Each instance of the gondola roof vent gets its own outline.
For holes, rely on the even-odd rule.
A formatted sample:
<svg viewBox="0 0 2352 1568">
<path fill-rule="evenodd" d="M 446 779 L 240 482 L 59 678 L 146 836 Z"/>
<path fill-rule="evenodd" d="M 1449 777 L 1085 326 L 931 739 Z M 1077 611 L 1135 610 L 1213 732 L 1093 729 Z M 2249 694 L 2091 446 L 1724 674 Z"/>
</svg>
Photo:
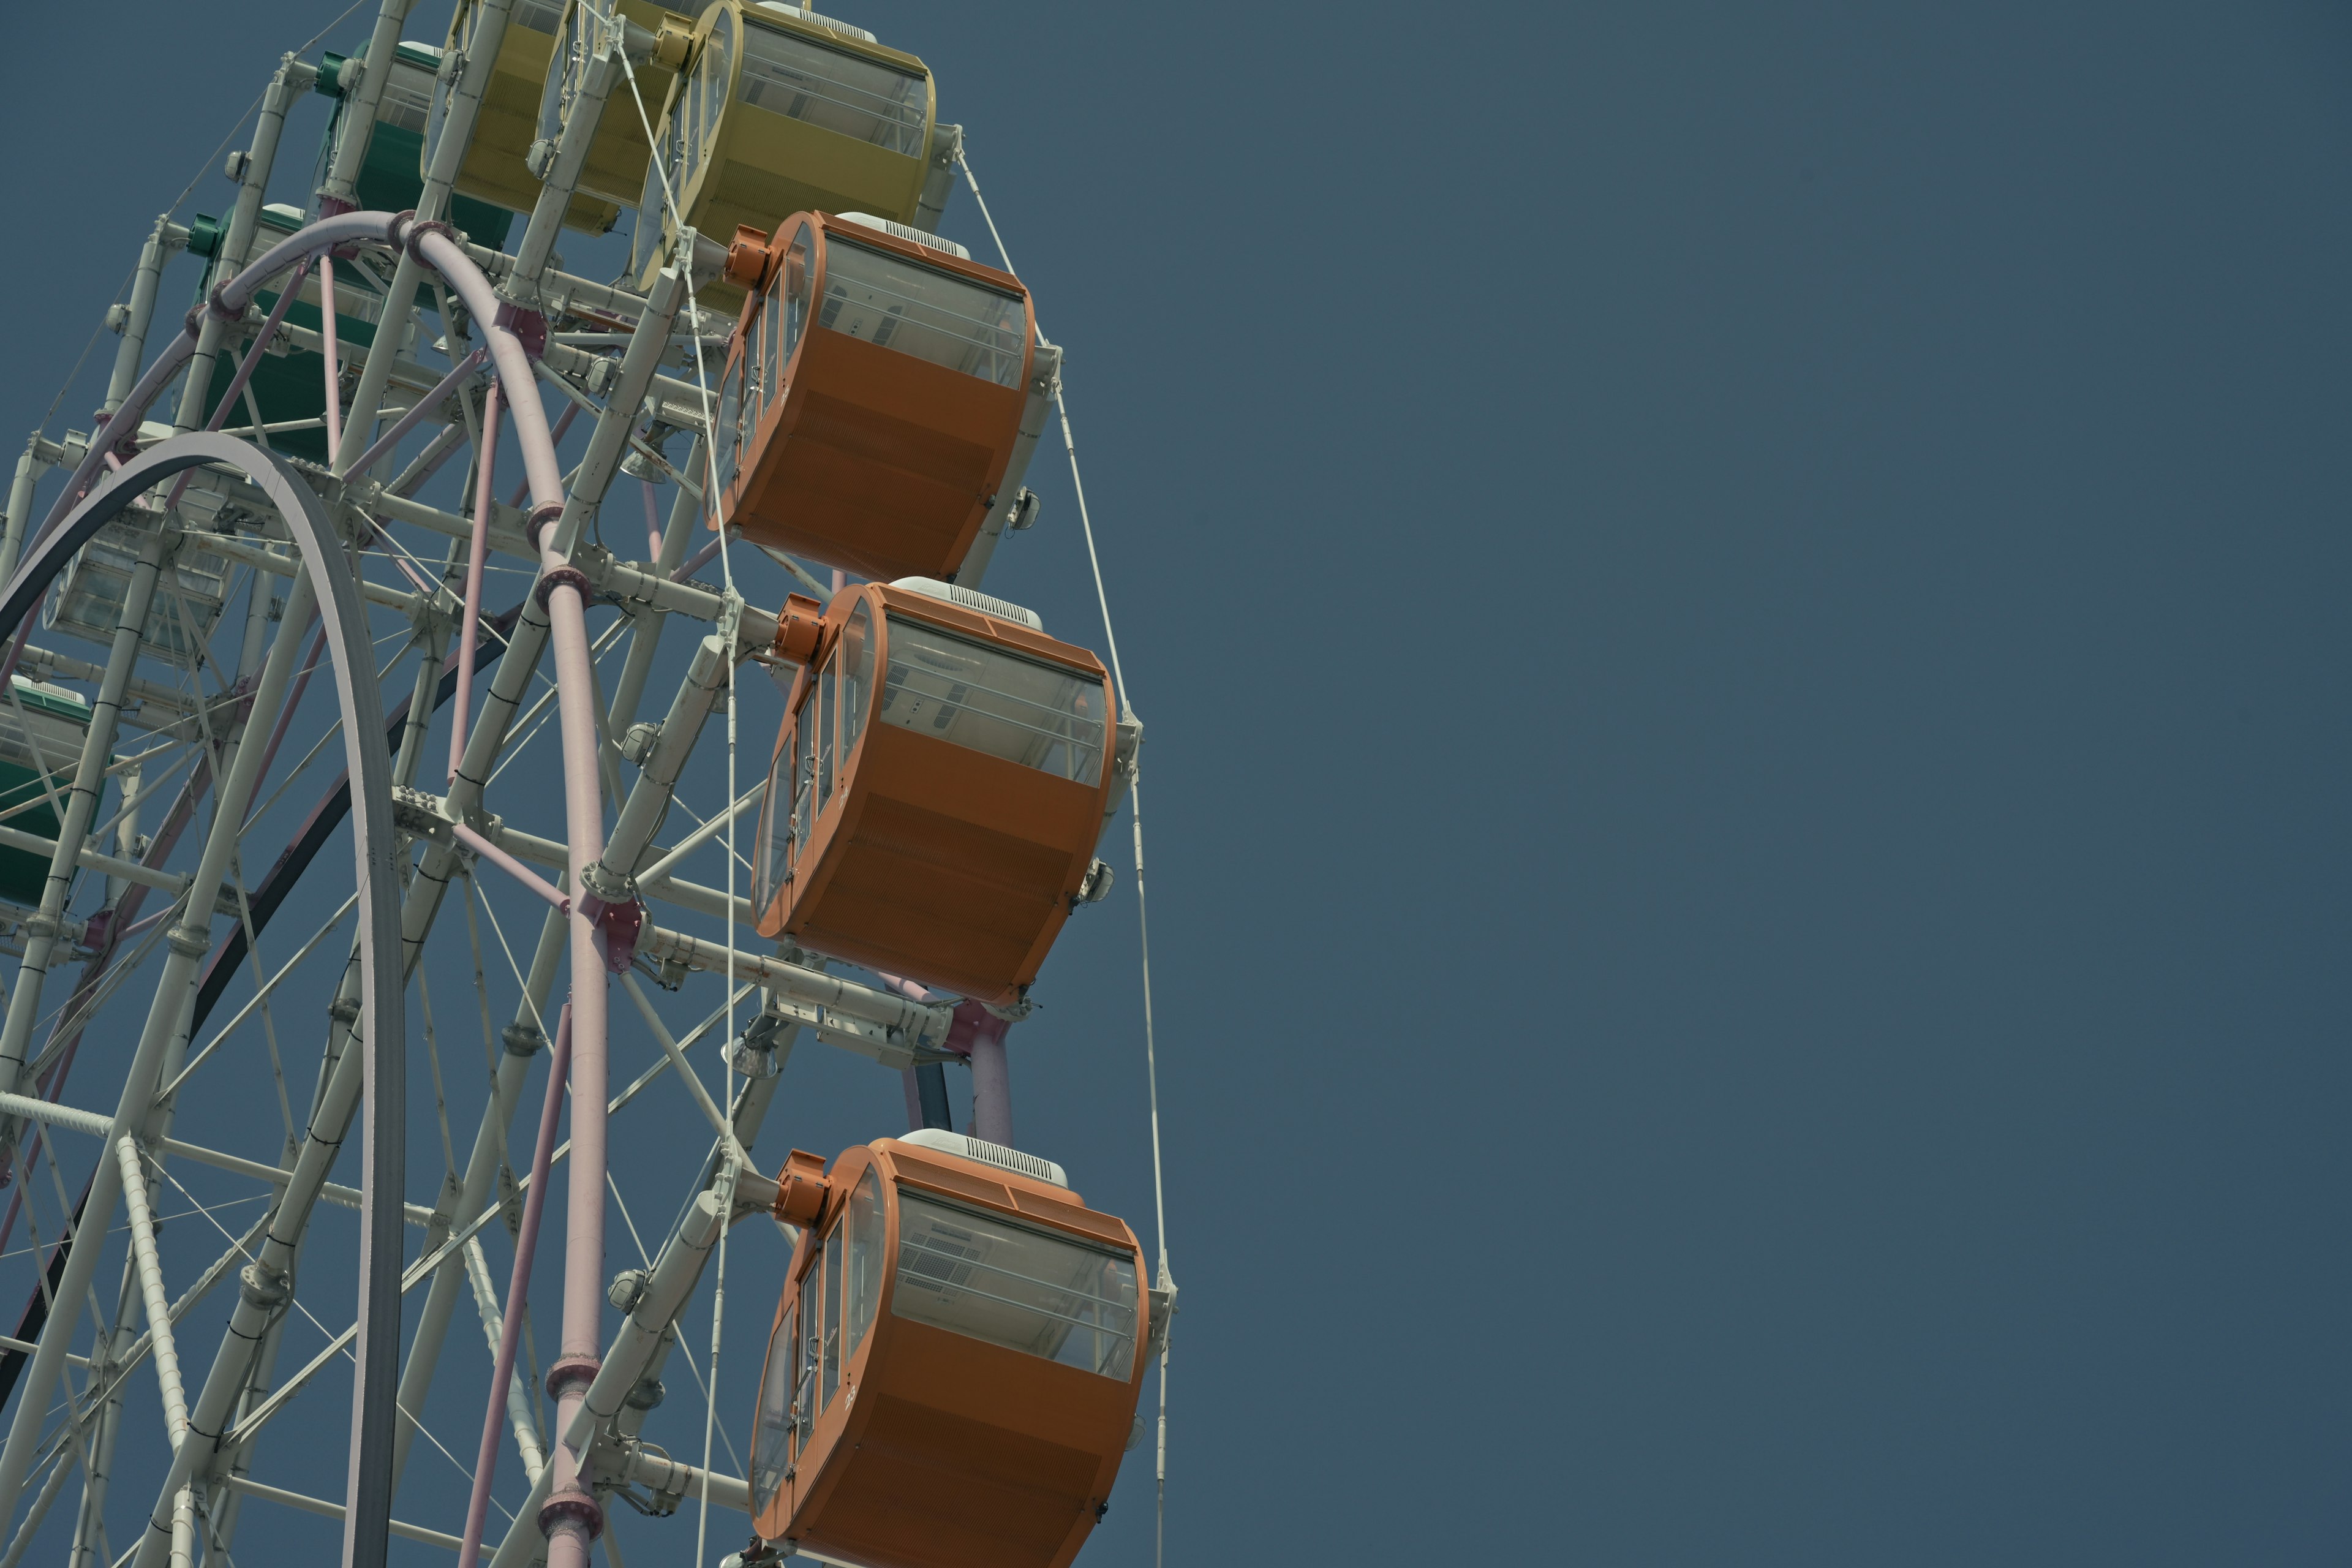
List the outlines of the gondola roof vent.
<svg viewBox="0 0 2352 1568">
<path fill-rule="evenodd" d="M 1034 631 L 1043 632 L 1042 618 L 1030 610 L 965 587 L 928 577 L 908 576 L 889 583 L 889 587 L 917 593 L 983 614 L 1016 623 Z"/>
<path fill-rule="evenodd" d="M 1069 1184 L 1063 1168 L 1056 1163 L 1002 1145 L 940 1129 L 923 1129 L 908 1132 L 897 1140 L 901 1142 L 998 1166 L 1023 1175 L 1066 1189 Z"/>
</svg>

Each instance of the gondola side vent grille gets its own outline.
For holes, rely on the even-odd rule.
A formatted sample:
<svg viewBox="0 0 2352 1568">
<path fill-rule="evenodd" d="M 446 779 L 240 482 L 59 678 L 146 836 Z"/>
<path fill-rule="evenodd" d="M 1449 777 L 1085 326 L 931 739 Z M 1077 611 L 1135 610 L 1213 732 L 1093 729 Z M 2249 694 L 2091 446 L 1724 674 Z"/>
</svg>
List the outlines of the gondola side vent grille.
<svg viewBox="0 0 2352 1568">
<path fill-rule="evenodd" d="M 776 0 L 757 0 L 757 9 L 775 13 L 842 37 L 850 37 L 870 44 L 877 42 L 877 36 L 868 30 L 835 18 L 819 15 L 802 7 L 780 3 Z"/>
<path fill-rule="evenodd" d="M 971 258 L 968 248 L 961 245 L 905 224 L 864 213 L 854 212 L 836 215 L 841 220 L 876 230 L 915 244 L 952 255 L 968 262 Z"/>
<path fill-rule="evenodd" d="M 1025 626 L 1034 631 L 1044 632 L 1042 618 L 1033 611 L 971 589 L 927 577 L 914 576 L 891 581 L 889 587 L 919 594 Z"/>
<path fill-rule="evenodd" d="M 940 1129 L 921 1129 L 904 1134 L 898 1142 L 993 1165 L 1066 1189 L 1069 1185 L 1065 1172 L 1057 1163 L 1002 1145 Z"/>
</svg>

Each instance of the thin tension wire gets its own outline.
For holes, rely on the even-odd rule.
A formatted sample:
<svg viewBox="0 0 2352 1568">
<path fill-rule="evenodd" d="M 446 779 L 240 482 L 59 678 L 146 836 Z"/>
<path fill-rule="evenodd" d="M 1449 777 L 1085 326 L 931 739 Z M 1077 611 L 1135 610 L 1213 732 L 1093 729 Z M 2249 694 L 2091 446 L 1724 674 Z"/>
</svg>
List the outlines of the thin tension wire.
<svg viewBox="0 0 2352 1568">
<path fill-rule="evenodd" d="M 710 1477 L 724 1314 L 728 1230 L 732 1227 L 722 1223 L 718 1240 L 702 1464 L 697 1522 L 696 1562 L 705 1559 L 710 1508 Z M 723 592 L 721 630 L 729 644 L 726 682 L 727 798 L 731 804 L 737 796 L 738 712 L 734 647 L 741 601 L 733 583 L 727 530 L 718 531 Z M 715 453 L 717 432 L 702 346 L 702 317 L 693 277 L 693 258 L 690 247 L 682 259 L 697 390 L 702 412 L 706 494 L 715 506 L 720 489 Z M 653 148 L 652 167 L 659 182 L 662 200 L 677 232 L 688 228 L 665 167 L 659 144 L 627 53 L 614 45 L 647 141 Z M 735 825 L 739 814 L 730 811 L 725 828 L 728 908 L 733 908 L 736 868 Z M 717 1184 L 725 1193 L 723 1213 L 731 1213 L 738 1169 L 731 1151 L 728 1152 Z M 730 942 L 725 967 L 728 1036 L 734 1037 L 735 977 L 734 951 Z M 727 1052 L 724 1088 L 730 1118 L 735 1096 L 732 1050 Z M 593 0 L 583 1 L 609 29 L 618 30 L 611 9 L 598 10 Z"/>
<path fill-rule="evenodd" d="M 1168 1257 L 1149 942 L 1139 784 L 1140 759 L 1139 751 L 1130 782 L 1146 1047 L 1160 1289 L 1167 1292 L 1171 1309 L 1175 1293 Z M 1133 713 L 1124 679 L 1066 406 L 1057 376 L 1055 400 L 1110 658 L 1111 668 L 1122 711 Z M 1155 1565 L 1164 1563 L 1168 1366 L 1172 1335 L 1163 1335 L 1160 1357 L 1156 1465 Z M 955 156 L 1008 272 L 1014 271 L 1006 247 L 961 145 Z M 1041 331 L 1037 334 L 1041 344 L 1047 342 Z"/>
</svg>

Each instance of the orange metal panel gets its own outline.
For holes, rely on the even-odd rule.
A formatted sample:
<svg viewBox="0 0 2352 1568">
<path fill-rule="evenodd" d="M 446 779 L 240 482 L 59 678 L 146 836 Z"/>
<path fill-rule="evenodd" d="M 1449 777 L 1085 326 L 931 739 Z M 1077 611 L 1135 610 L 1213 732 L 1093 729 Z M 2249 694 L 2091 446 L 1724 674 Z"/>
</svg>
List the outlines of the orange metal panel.
<svg viewBox="0 0 2352 1568">
<path fill-rule="evenodd" d="M 1092 655 L 1025 628 L 914 593 L 869 584 L 836 597 L 826 620 L 838 628 L 856 601 L 869 601 L 878 622 L 887 610 L 1052 658 L 1101 683 L 1106 724 L 1099 781 L 1088 785 L 877 720 L 883 681 L 877 678 L 857 747 L 843 762 L 833 796 L 817 814 L 793 878 L 759 923 L 762 935 L 786 935 L 819 952 L 988 1002 L 1009 1004 L 1036 977 L 1087 872 L 1115 778 L 1111 763 L 1115 713 L 1109 682 Z M 888 668 L 887 632 L 877 670 Z M 801 716 L 814 712 L 803 696 Z"/>
<path fill-rule="evenodd" d="M 782 374 L 782 388 L 746 433 L 735 479 L 711 522 L 740 527 L 752 541 L 880 580 L 917 574 L 951 580 L 979 532 L 1011 458 L 1026 395 L 1027 365 L 1034 353 L 1034 318 L 1024 289 L 1010 275 L 828 216 L 796 214 L 777 229 L 771 250 L 781 256 L 800 224 L 814 216 L 820 237 L 811 294 L 817 307 Z M 835 232 L 848 232 L 856 245 L 1020 295 L 1029 322 L 1021 383 L 1009 387 L 821 326 L 827 249 Z M 755 342 L 757 311 L 764 295 L 748 298 L 722 384 Z"/>
<path fill-rule="evenodd" d="M 846 1152 L 835 1164 L 825 1226 L 805 1232 L 774 1321 L 780 1325 L 845 1196 L 870 1166 L 887 1184 L 884 1279 L 872 1330 L 844 1366 L 842 1385 L 794 1453 L 793 1468 L 754 1521 L 761 1534 L 871 1568 L 1065 1568 L 1077 1554 L 1107 1500 L 1124 1454 L 1148 1363 L 1140 1348 L 1150 1331 L 1143 1256 L 1131 1230 L 1115 1217 L 1086 1209 L 1076 1194 L 998 1168 L 883 1141 Z M 1054 1211 L 1049 1225 L 1131 1253 L 1138 1284 L 1136 1348 L 1129 1377 L 1118 1381 L 896 1315 L 899 1221 L 894 1176 L 953 1192 L 964 1202 L 1035 1225 L 1042 1211 Z"/>
</svg>

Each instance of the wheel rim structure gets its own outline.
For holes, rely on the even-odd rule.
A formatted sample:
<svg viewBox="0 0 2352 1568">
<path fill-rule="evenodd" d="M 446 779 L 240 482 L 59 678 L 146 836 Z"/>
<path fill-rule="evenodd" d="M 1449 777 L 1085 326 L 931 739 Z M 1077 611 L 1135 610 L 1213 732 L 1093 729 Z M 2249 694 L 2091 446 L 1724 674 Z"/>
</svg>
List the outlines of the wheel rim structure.
<svg viewBox="0 0 2352 1568">
<path fill-rule="evenodd" d="M 271 76 L 205 293 L 175 338 L 151 328 L 162 264 L 189 233 L 163 219 L 142 255 L 104 416 L 90 434 L 34 439 L 18 468 L 0 550 L 0 727 L 33 751 L 32 782 L 0 795 L 0 847 L 47 870 L 0 900 L 0 947 L 14 954 L 0 1037 L 1 1243 L 33 1258 L 27 1304 L 0 1352 L 0 1398 L 14 1397 L 0 1459 L 1 1563 L 227 1563 L 248 1500 L 333 1517 L 346 1564 L 381 1564 L 399 1540 L 509 1567 L 584 1563 L 616 1494 L 651 1511 L 750 1508 L 720 1453 L 675 1461 L 641 1435 L 673 1358 L 705 1381 L 681 1331 L 688 1303 L 723 1286 L 727 1227 L 778 1198 L 751 1157 L 784 1060 L 803 1036 L 873 1059 L 934 1098 L 937 1063 L 998 1050 L 1006 1021 L 902 982 L 832 973 L 819 955 L 755 939 L 735 840 L 760 791 L 733 777 L 738 671 L 778 660 L 793 612 L 740 595 L 722 533 L 716 586 L 695 576 L 716 367 L 730 326 L 700 300 L 725 253 L 683 228 L 642 292 L 563 273 L 551 252 L 599 112 L 660 113 L 642 48 L 609 22 L 569 68 L 582 84 L 511 253 L 474 245 L 442 220 L 514 5 L 482 0 L 466 54 L 452 57 L 415 206 L 369 211 L 358 202 L 378 100 L 399 54 L 408 0 L 384 0 L 365 53 L 340 68 L 338 131 L 311 218 L 265 235 L 260 211 L 289 105 L 323 68 L 289 54 Z M 511 1517 L 486 1518 L 483 1479 L 465 1529 L 403 1518 L 395 1501 L 421 1436 L 461 1473 L 488 1474 L 434 1399 L 446 1339 L 470 1313 L 515 1370 L 491 1382 L 483 1456 L 531 1483 Z M 635 1237 L 644 1267 L 606 1286 L 606 1121 L 667 1075 L 703 1121 L 666 1232 Z M 257 1446 L 289 1410 L 330 1406 L 352 1365 L 340 1498 L 255 1479 Z M 249 378 L 290 352 L 312 355 L 326 379 L 325 461 L 275 451 Z M 561 1331 L 522 1311 L 539 1203 L 563 1182 Z M 485 1088 L 471 1143 L 440 1054 L 479 1013 Z M 439 1183 L 407 1167 L 420 1048 L 438 1122 Z M 295 998 L 322 999 L 329 1022 L 307 1112 L 299 1103 Z M 300 1260 L 352 1253 L 355 1304 L 301 1292 Z M 693 812 L 679 794 L 725 731 L 728 795 Z M 335 303 L 356 277 L 383 308 L 368 336 L 339 337 Z M 628 1035 L 659 1051 L 616 1082 L 609 1053 L 615 988 Z M 96 603 L 103 658 L 73 654 L 55 630 Z M 78 711 L 67 751 L 28 714 L 27 696 Z M 716 1096 L 686 1053 L 711 1035 L 727 1062 Z M 433 1009 L 430 977 L 470 966 L 475 987 Z M 321 1203 L 361 1209 L 357 1236 L 312 1226 Z M 495 1278 L 483 1237 L 520 1236 L 513 1274 Z M 266 1048 L 269 1089 L 215 1088 L 231 1060 L 257 1075 Z M 448 505 L 417 499 L 445 466 L 469 478 Z M 665 1020 L 646 983 L 687 997 L 693 1029 Z M 552 1062 L 536 1149 L 530 1079 L 541 1055 Z M 333 918 L 287 934 L 272 915 L 311 908 Z M 560 836 L 518 826 L 560 803 Z M 570 1142 L 549 1148 L 567 1089 Z M 356 1160 L 337 1158 L 361 1109 Z"/>
</svg>

